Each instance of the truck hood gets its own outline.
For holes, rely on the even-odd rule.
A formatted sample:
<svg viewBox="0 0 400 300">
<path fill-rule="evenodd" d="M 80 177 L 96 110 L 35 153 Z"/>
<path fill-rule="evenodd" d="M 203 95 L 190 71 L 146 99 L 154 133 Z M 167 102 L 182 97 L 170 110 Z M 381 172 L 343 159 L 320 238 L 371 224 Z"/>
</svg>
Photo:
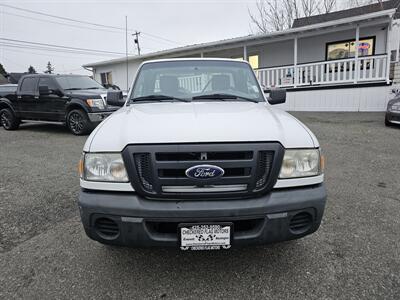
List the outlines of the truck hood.
<svg viewBox="0 0 400 300">
<path fill-rule="evenodd" d="M 86 99 L 95 96 L 99 96 L 107 94 L 107 89 L 90 89 L 86 90 L 66 90 L 64 91 L 66 95 L 68 95 L 72 97 L 74 97 Z"/>
<path fill-rule="evenodd" d="M 274 141 L 279 142 L 286 148 L 302 148 L 319 147 L 318 142 L 309 129 L 299 121 L 284 111 L 272 108 L 266 103 L 232 102 L 202 102 L 180 103 L 162 102 L 164 103 L 146 103 L 134 104 L 120 109 L 98 126 L 88 139 L 83 150 L 92 152 L 103 151 L 122 151 L 127 144 L 166 143 L 230 142 Z"/>
</svg>

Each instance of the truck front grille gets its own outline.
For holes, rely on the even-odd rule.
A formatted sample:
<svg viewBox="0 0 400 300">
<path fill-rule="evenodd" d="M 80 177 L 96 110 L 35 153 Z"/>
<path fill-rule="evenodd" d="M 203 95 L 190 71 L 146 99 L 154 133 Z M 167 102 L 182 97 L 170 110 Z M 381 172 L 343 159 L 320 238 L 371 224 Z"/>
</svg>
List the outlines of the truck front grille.
<svg viewBox="0 0 400 300">
<path fill-rule="evenodd" d="M 140 182 L 143 188 L 146 192 L 152 193 L 154 192 L 152 183 L 153 179 L 151 161 L 150 154 L 148 153 L 136 153 L 138 154 L 134 154 L 135 166 L 137 170 Z"/>
<path fill-rule="evenodd" d="M 136 191 L 146 197 L 168 199 L 218 198 L 235 197 L 240 198 L 252 196 L 269 191 L 275 183 L 279 172 L 283 156 L 283 147 L 278 143 L 225 143 L 221 144 L 179 144 L 147 145 L 128 145 L 123 152 L 124 161 L 132 184 Z M 194 179 L 186 176 L 186 170 L 194 166 L 204 164 L 218 166 L 224 170 L 223 176 L 205 180 Z"/>
</svg>

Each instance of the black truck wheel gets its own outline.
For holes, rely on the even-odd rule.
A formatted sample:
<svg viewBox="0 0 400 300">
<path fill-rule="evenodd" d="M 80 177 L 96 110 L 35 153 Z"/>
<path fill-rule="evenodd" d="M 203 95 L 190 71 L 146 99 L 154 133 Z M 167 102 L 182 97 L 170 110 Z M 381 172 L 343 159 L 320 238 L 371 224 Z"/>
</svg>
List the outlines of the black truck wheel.
<svg viewBox="0 0 400 300">
<path fill-rule="evenodd" d="M 67 125 L 71 132 L 76 135 L 84 135 L 89 133 L 92 128 L 92 125 L 87 115 L 84 111 L 76 109 L 71 111 L 70 111 L 67 116 Z"/>
<path fill-rule="evenodd" d="M 14 130 L 18 129 L 19 125 L 20 125 L 20 121 L 15 115 L 12 110 L 8 108 L 5 108 L 0 110 L 0 120 L 1 126 L 2 126 L 7 130 Z"/>
</svg>

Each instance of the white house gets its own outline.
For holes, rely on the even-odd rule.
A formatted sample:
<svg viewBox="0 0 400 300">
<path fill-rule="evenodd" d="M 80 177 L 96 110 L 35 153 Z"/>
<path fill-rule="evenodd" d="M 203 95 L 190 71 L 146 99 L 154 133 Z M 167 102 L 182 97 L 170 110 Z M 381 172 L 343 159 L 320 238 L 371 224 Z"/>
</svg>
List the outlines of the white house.
<svg viewBox="0 0 400 300">
<path fill-rule="evenodd" d="M 121 58 L 84 65 L 85 68 L 91 68 L 95 79 L 103 83 L 115 84 L 124 89 L 130 84 L 140 64 L 146 60 L 164 58 L 191 57 L 215 57 L 245 59 L 249 61 L 256 73 L 260 82 L 267 90 L 273 87 L 285 87 L 288 92 L 288 102 L 281 107 L 288 110 L 319 111 L 384 111 L 393 85 L 400 84 L 400 0 L 392 0 L 376 4 L 295 20 L 291 29 L 285 31 L 254 35 L 201 44 L 182 47 L 127 58 Z M 126 67 L 128 63 L 128 75 Z"/>
</svg>

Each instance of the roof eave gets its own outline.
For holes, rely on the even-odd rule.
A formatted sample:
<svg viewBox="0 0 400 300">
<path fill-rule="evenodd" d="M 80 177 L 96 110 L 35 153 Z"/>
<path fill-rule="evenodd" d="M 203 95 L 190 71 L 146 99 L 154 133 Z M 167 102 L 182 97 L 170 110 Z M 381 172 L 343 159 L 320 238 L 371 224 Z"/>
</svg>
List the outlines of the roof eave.
<svg viewBox="0 0 400 300">
<path fill-rule="evenodd" d="M 181 53 L 182 52 L 186 52 L 206 50 L 213 47 L 223 45 L 227 45 L 252 41 L 260 39 L 271 38 L 278 36 L 291 35 L 301 32 L 310 31 L 317 29 L 325 28 L 335 26 L 360 22 L 367 23 L 369 20 L 387 16 L 388 20 L 392 18 L 396 11 L 396 9 L 389 9 L 376 12 L 326 22 L 288 29 L 283 31 L 279 31 L 268 33 L 235 38 L 227 40 L 225 43 L 218 41 L 200 44 L 192 45 L 171 49 L 150 53 L 139 56 L 132 56 L 127 58 L 130 62 L 142 60 L 155 57 Z M 125 57 L 92 63 L 83 65 L 84 68 L 91 68 L 116 63 L 121 63 L 126 61 Z"/>
</svg>

